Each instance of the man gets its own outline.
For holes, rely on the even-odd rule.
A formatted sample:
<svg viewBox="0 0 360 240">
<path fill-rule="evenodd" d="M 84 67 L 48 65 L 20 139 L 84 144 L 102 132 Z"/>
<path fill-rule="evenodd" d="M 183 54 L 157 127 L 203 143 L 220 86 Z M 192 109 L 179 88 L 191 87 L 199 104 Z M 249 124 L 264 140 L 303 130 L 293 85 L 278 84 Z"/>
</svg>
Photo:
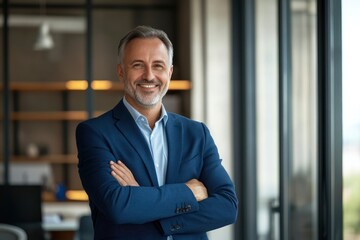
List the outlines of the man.
<svg viewBox="0 0 360 240">
<path fill-rule="evenodd" d="M 217 148 L 206 126 L 202 123 L 196 122 L 176 114 L 166 112 L 162 100 L 168 89 L 173 69 L 172 63 L 173 49 L 171 42 L 163 31 L 144 26 L 139 26 L 128 33 L 119 43 L 117 73 L 119 78 L 124 84 L 124 97 L 113 109 L 98 117 L 78 124 L 76 134 L 79 162 L 79 173 L 84 189 L 88 193 L 94 227 L 95 239 L 156 240 L 201 240 L 208 239 L 206 232 L 232 223 L 236 220 L 238 204 L 232 181 L 221 164 Z"/>
</svg>

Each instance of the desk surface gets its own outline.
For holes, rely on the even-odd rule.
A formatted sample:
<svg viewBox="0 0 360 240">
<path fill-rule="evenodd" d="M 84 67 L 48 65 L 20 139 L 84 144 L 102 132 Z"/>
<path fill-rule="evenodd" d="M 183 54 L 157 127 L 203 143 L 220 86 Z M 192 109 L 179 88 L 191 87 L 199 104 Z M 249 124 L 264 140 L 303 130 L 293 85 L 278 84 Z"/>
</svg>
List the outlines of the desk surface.
<svg viewBox="0 0 360 240">
<path fill-rule="evenodd" d="M 43 222 L 42 226 L 45 231 L 76 231 L 78 228 L 78 219 L 65 219 L 61 221 L 56 223 L 54 222 Z"/>
<path fill-rule="evenodd" d="M 79 217 L 83 215 L 87 215 L 90 214 L 90 209 L 87 202 L 48 202 L 50 203 L 45 202 L 43 205 L 43 222 L 42 226 L 45 231 L 75 231 L 78 229 L 78 225 Z"/>
</svg>

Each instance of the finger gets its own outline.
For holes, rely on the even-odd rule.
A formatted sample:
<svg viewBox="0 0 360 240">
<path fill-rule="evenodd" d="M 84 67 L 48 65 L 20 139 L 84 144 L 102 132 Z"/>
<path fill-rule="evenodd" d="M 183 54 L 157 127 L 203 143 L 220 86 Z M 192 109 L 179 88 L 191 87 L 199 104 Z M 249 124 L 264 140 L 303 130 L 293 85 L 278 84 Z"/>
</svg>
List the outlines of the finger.
<svg viewBox="0 0 360 240">
<path fill-rule="evenodd" d="M 111 168 L 115 171 L 117 172 L 115 173 L 126 175 L 128 176 L 129 175 L 129 171 L 126 170 L 122 165 L 116 164 L 115 163 L 111 165 Z"/>
<path fill-rule="evenodd" d="M 126 170 L 124 170 L 121 166 L 117 166 L 116 164 L 114 165 L 112 165 L 111 168 L 117 176 L 121 178 L 122 181 L 126 182 L 126 184 L 130 184 L 132 179 L 132 176 L 129 176 L 129 175 Z"/>
<path fill-rule="evenodd" d="M 136 182 L 134 177 L 130 169 L 128 169 L 126 165 L 122 162 L 119 160 L 116 165 L 116 166 L 122 173 L 126 175 L 127 180 L 132 182 Z M 124 177 L 125 179 L 125 176 Z"/>
<path fill-rule="evenodd" d="M 133 177 L 132 173 L 129 171 L 128 171 L 121 165 L 113 163 L 113 164 L 110 165 L 111 169 L 125 181 L 129 184 L 132 181 Z"/>
<path fill-rule="evenodd" d="M 122 181 L 122 185 L 139 186 L 139 185 L 135 179 L 134 176 L 130 170 L 131 169 L 128 169 L 126 165 L 119 160 L 116 163 L 112 161 L 110 161 L 110 163 L 111 169 L 115 172 L 113 173 L 118 175 L 118 179 Z"/>
<path fill-rule="evenodd" d="M 117 161 L 118 165 L 119 165 L 127 172 L 132 175 L 132 173 L 122 161 L 119 160 Z"/>
<path fill-rule="evenodd" d="M 128 186 L 128 184 L 121 176 L 117 174 L 113 171 L 111 173 L 113 177 L 117 180 L 120 185 L 126 187 L 124 186 Z"/>
</svg>

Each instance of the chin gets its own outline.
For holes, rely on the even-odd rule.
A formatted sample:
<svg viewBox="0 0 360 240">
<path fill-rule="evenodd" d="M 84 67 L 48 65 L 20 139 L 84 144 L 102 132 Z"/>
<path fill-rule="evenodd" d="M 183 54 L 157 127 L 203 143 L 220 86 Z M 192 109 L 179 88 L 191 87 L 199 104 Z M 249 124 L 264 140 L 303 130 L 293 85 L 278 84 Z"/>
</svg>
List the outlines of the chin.
<svg viewBox="0 0 360 240">
<path fill-rule="evenodd" d="M 156 97 L 151 99 L 146 100 L 148 99 L 140 98 L 136 98 L 137 102 L 142 106 L 147 108 L 151 108 L 156 106 L 161 103 L 162 98 L 159 96 Z"/>
<path fill-rule="evenodd" d="M 158 101 L 154 103 L 153 102 L 149 103 L 148 102 L 146 103 L 142 102 L 138 102 L 141 106 L 145 108 L 150 109 L 154 107 L 155 107 L 161 103 L 162 102 Z"/>
</svg>

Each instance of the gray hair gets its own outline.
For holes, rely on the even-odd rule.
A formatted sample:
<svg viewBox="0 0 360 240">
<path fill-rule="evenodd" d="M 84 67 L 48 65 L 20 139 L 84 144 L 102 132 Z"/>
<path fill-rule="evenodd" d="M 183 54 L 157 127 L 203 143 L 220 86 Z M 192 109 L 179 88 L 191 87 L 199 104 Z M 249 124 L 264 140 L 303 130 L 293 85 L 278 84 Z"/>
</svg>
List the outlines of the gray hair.
<svg viewBox="0 0 360 240">
<path fill-rule="evenodd" d="M 126 34 L 120 41 L 118 47 L 118 62 L 119 64 L 123 64 L 124 54 L 125 48 L 128 43 L 132 40 L 136 38 L 157 38 L 161 40 L 163 42 L 167 49 L 169 58 L 169 63 L 170 67 L 172 65 L 173 57 L 173 47 L 172 43 L 165 32 L 161 30 L 157 29 L 147 26 L 138 26 Z"/>
</svg>

